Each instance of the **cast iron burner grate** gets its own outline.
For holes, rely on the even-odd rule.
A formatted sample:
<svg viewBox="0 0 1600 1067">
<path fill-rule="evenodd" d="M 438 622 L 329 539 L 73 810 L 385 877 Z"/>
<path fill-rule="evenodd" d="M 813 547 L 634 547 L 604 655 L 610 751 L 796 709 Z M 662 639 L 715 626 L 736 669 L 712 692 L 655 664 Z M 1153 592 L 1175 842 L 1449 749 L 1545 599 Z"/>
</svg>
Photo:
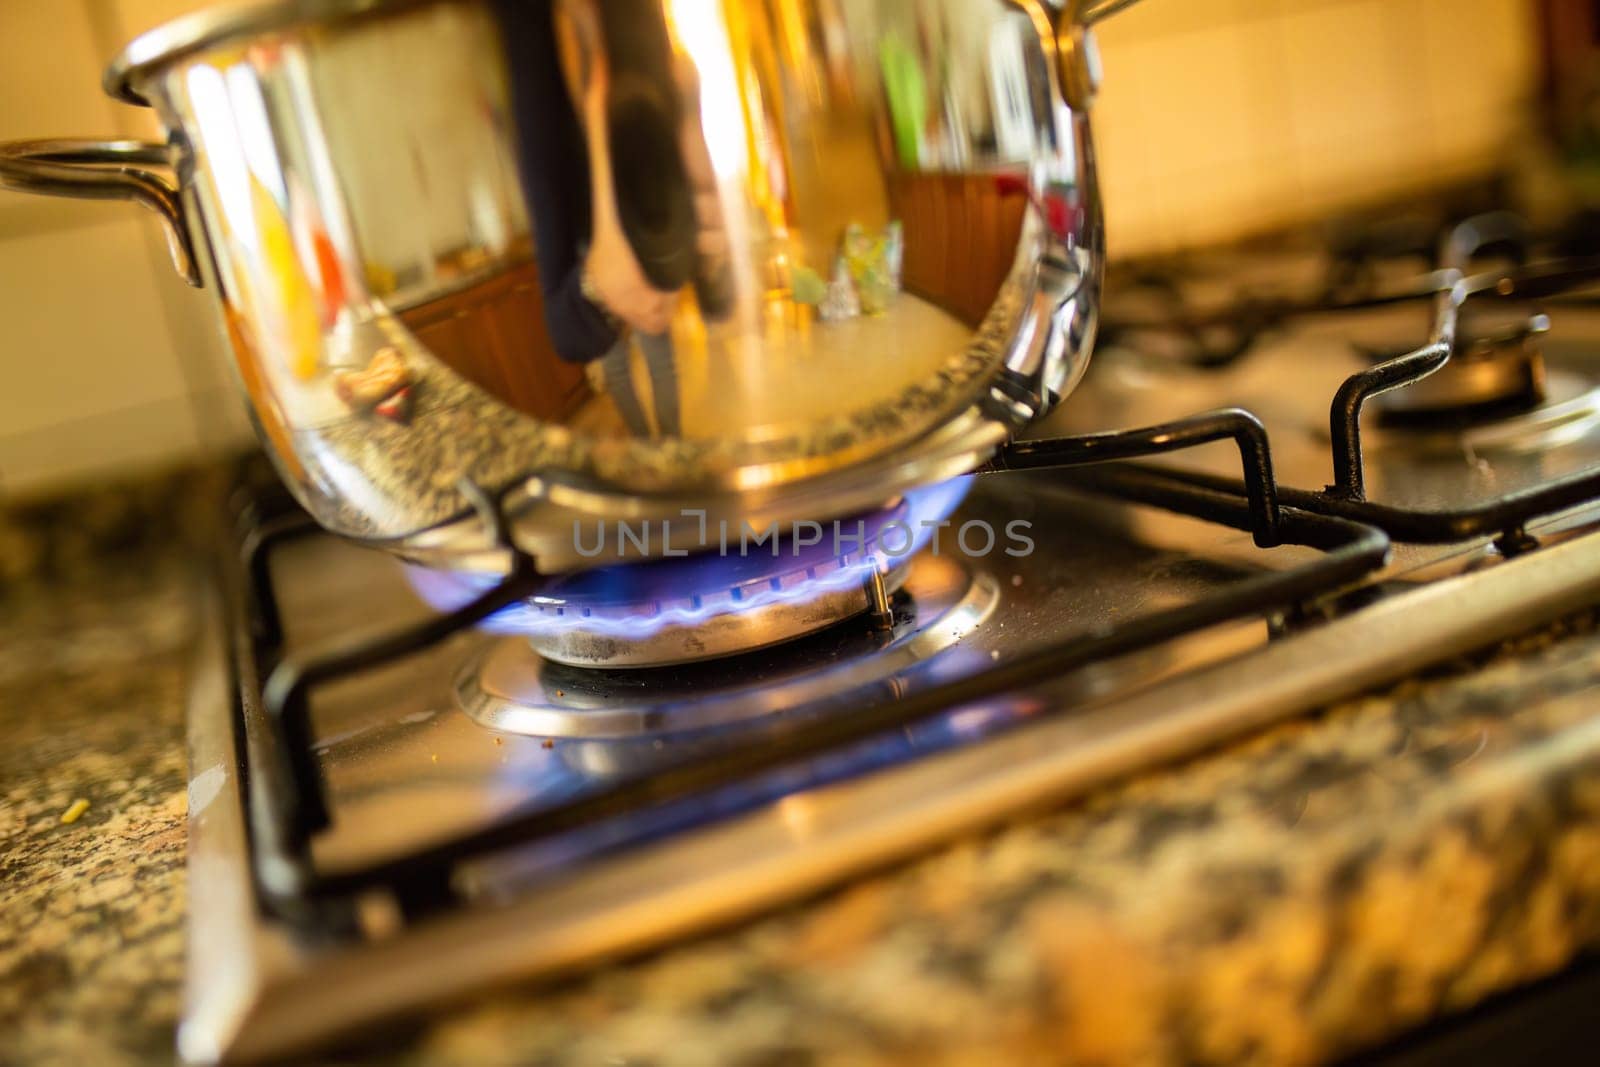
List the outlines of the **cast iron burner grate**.
<svg viewBox="0 0 1600 1067">
<path fill-rule="evenodd" d="M 618 816 L 658 809 L 918 724 L 956 708 L 1028 690 L 1080 667 L 1135 653 L 1229 621 L 1275 614 L 1313 614 L 1315 606 L 1383 566 L 1391 540 L 1446 543 L 1495 534 L 1507 555 L 1537 547 L 1524 529 L 1528 522 L 1600 496 L 1600 469 L 1465 510 L 1433 513 L 1375 504 L 1365 500 L 1359 417 L 1368 398 L 1421 380 L 1450 359 L 1459 309 L 1470 300 L 1520 300 L 1568 292 L 1600 280 L 1600 260 L 1570 260 L 1469 275 L 1464 267 L 1488 238 L 1472 222 L 1455 230 L 1445 249 L 1445 266 L 1404 291 L 1358 298 L 1340 307 L 1431 299 L 1435 324 L 1426 345 L 1351 376 L 1336 393 L 1330 415 L 1336 483 L 1320 491 L 1280 487 L 1274 478 L 1269 445 L 1261 422 L 1243 410 L 1228 409 L 1134 430 L 1016 443 L 1003 447 L 979 473 L 1026 469 L 1055 471 L 1076 489 L 1249 532 L 1258 546 L 1299 545 L 1320 550 L 1305 563 L 1238 581 L 1202 599 L 1047 644 L 976 673 L 836 715 L 806 717 L 765 730 L 758 745 L 689 753 L 654 773 L 536 810 L 524 811 L 400 856 L 335 871 L 318 869 L 311 845 L 333 820 L 312 743 L 310 696 L 320 687 L 412 656 L 526 598 L 541 582 L 530 560 L 510 547 L 496 497 L 467 486 L 484 521 L 514 561 L 505 580 L 456 610 L 387 635 L 301 656 L 287 657 L 268 563 L 275 548 L 316 529 L 306 516 L 247 500 L 239 511 L 243 566 L 227 568 L 235 614 L 248 638 L 236 642 L 235 657 L 241 704 L 238 722 L 254 802 L 253 847 L 265 901 L 285 918 L 326 930 L 350 919 L 356 899 L 374 892 L 389 892 L 407 916 L 455 903 L 469 864 L 514 847 L 547 845 Z M 1223 439 L 1236 443 L 1244 469 L 1242 479 L 1222 478 L 1127 462 Z M 1309 308 L 1273 308 L 1273 316 L 1327 311 L 1326 300 Z M 248 728 L 254 715 L 267 729 Z"/>
</svg>

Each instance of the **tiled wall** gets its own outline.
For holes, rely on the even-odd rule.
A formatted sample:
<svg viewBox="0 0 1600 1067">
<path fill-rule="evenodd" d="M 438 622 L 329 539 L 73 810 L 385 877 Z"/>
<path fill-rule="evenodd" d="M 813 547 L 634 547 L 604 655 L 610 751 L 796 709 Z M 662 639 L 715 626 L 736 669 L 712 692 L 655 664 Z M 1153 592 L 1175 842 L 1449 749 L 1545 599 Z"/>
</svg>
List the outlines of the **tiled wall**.
<svg viewBox="0 0 1600 1067">
<path fill-rule="evenodd" d="M 1498 156 L 1526 125 L 1526 102 L 1538 72 L 1531 0 L 1145 0 L 1100 25 L 1106 80 L 1095 111 L 1112 255 L 1128 255 L 1214 240 L 1476 171 Z"/>
<path fill-rule="evenodd" d="M 1217 239 L 1472 169 L 1498 154 L 1523 121 L 1520 104 L 1535 77 L 1530 0 L 1148 0 L 1101 26 L 1106 82 L 1096 115 L 1112 254 L 1127 255 Z M 7 385 L 0 392 L 0 497 L 132 464 L 148 464 L 239 439 L 245 431 L 205 294 L 188 290 L 167 267 L 164 243 L 155 222 L 130 205 L 53 201 L 0 193 L 0 361 Z M 139 31 L 204 4 L 197 0 L 0 0 L 0 137 L 150 133 L 147 115 L 108 101 L 99 91 L 99 70 L 123 42 Z"/>
<path fill-rule="evenodd" d="M 233 399 L 206 295 L 189 289 L 169 268 L 164 238 L 153 216 L 131 204 L 58 200 L 0 192 L 0 363 L 6 385 L 0 389 L 0 499 L 126 467 L 156 464 L 240 439 L 244 421 Z M 131 31 L 198 4 L 178 0 L 0 0 L 0 138 L 149 135 L 154 132 L 139 110 L 113 103 L 98 90 L 103 64 Z"/>
</svg>

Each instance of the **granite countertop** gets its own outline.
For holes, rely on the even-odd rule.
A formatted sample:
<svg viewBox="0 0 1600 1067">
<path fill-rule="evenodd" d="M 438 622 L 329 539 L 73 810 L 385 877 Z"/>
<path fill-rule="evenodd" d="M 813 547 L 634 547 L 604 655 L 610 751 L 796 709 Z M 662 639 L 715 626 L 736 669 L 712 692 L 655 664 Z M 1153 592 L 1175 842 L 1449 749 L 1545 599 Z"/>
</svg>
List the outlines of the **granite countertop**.
<svg viewBox="0 0 1600 1067">
<path fill-rule="evenodd" d="M 339 1062 L 734 1064 L 1304 1062 L 1339 1055 L 1558 967 L 1600 938 L 1600 628 L 1588 614 L 1389 690 L 1299 719 L 1227 748 L 1111 787 L 1053 813 L 982 835 L 756 921 L 558 986 L 502 993 L 340 1054 Z M 185 772 L 182 737 L 183 697 L 200 580 L 184 537 L 90 537 L 83 548 L 31 541 L 27 526 L 0 520 L 0 559 L 34 558 L 0 576 L 0 1035 L 0 1062 L 144 1063 L 170 1060 L 183 966 Z M 158 493 L 138 507 L 107 505 L 104 526 L 132 531 L 161 510 Z M 74 823 L 60 818 L 78 797 L 90 805 Z"/>
</svg>

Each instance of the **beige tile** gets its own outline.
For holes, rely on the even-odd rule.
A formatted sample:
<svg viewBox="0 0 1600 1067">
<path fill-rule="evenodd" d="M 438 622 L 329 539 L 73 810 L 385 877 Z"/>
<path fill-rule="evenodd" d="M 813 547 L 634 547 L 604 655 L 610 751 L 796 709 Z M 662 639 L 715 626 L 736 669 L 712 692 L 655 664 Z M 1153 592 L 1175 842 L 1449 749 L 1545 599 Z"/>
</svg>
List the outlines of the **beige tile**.
<svg viewBox="0 0 1600 1067">
<path fill-rule="evenodd" d="M 1103 48 L 1114 49 L 1126 43 L 1147 41 L 1163 37 L 1236 24 L 1250 17 L 1258 17 L 1262 8 L 1275 9 L 1281 0 L 1153 0 L 1146 0 L 1099 24 L 1097 34 Z"/>
<path fill-rule="evenodd" d="M 1200 166 L 1220 166 L 1246 159 L 1259 151 L 1253 87 L 1242 34 L 1231 28 L 1216 28 L 1163 37 L 1140 45 L 1138 51 L 1139 66 L 1132 72 L 1141 101 L 1145 135 L 1158 162 L 1157 171 L 1188 171 Z"/>
<path fill-rule="evenodd" d="M 1288 68 L 1288 98 L 1293 117 L 1293 133 L 1298 146 L 1335 151 L 1347 146 L 1356 150 L 1377 131 L 1388 131 L 1409 126 L 1414 102 L 1407 93 L 1404 72 L 1404 47 L 1386 13 L 1386 0 L 1363 1 L 1290 10 L 1281 23 L 1283 55 Z"/>
<path fill-rule="evenodd" d="M 26 495 L 66 484 L 88 481 L 126 470 L 177 462 L 194 454 L 199 446 L 189 397 L 173 397 L 130 408 L 98 412 L 92 417 L 18 433 L 0 434 L 0 495 Z"/>
<path fill-rule="evenodd" d="M 1103 181 L 1110 186 L 1145 184 L 1150 178 L 1155 166 L 1149 132 L 1144 119 L 1143 102 L 1134 73 L 1140 67 L 1137 55 L 1130 57 L 1120 55 L 1108 58 L 1107 80 L 1093 111 L 1092 124 L 1097 157 Z"/>
<path fill-rule="evenodd" d="M 1107 81 L 1096 119 L 1113 248 L 1144 253 L 1177 246 L 1187 240 L 1189 212 L 1201 209 L 1211 213 L 1201 226 L 1208 234 L 1224 227 L 1216 219 L 1241 203 L 1228 192 L 1256 171 L 1255 161 L 1279 149 L 1277 136 L 1260 105 L 1261 64 L 1270 51 L 1257 23 L 1245 22 L 1228 28 L 1212 27 L 1127 43 L 1107 55 Z"/>
<path fill-rule="evenodd" d="M 92 25 L 85 7 L 75 0 L 0 0 L 0 139 L 43 137 L 77 137 L 98 135 L 110 129 L 113 104 L 100 90 L 100 65 L 95 49 Z"/>
<path fill-rule="evenodd" d="M 158 285 L 183 283 L 154 274 L 141 221 L 133 215 L 109 224 L 12 237 L 0 243 L 0 357 L 7 371 L 7 388 L 0 392 L 0 435 L 10 441 L 28 441 L 30 450 L 60 427 L 72 456 L 125 454 L 193 442 L 195 430 L 182 405 L 172 420 L 138 424 L 155 437 L 146 443 L 112 433 L 113 422 L 100 434 L 100 420 L 120 412 L 167 409 L 187 395 L 189 385 L 180 368 L 162 313 Z"/>
<path fill-rule="evenodd" d="M 1149 182 L 1116 188 L 1106 194 L 1106 221 L 1108 254 L 1115 259 L 1169 252 L 1179 247 L 1177 219 L 1173 212 L 1169 189 L 1160 184 Z"/>
<path fill-rule="evenodd" d="M 1290 94 L 1290 66 L 1284 52 L 1280 16 L 1261 14 L 1237 25 L 1232 31 L 1239 40 L 1244 69 L 1242 75 L 1248 94 L 1247 110 L 1254 126 L 1259 155 L 1268 156 L 1283 152 L 1293 135 L 1294 117 Z"/>
<path fill-rule="evenodd" d="M 248 432 L 217 337 L 208 296 L 186 288 L 167 267 L 164 239 L 152 217 L 129 204 L 58 200 L 0 192 L 0 356 L 7 370 L 8 387 L 0 396 L 0 480 L 7 488 L 30 487 L 192 451 L 199 444 L 226 448 Z M 134 33 L 205 4 L 190 0 L 0 0 L 0 136 L 159 136 L 148 110 L 114 103 L 100 89 L 102 66 Z"/>
<path fill-rule="evenodd" d="M 1430 109 L 1439 124 L 1439 134 L 1445 145 L 1482 139 L 1482 131 L 1474 128 L 1474 122 L 1503 115 L 1530 97 L 1539 77 L 1533 6 L 1521 0 L 1423 0 L 1422 46 L 1416 55 L 1426 81 Z"/>
<path fill-rule="evenodd" d="M 1275 4 L 1251 5 L 1242 17 L 1207 21 L 1188 18 L 1155 34 L 1148 14 L 1106 46 L 1105 108 L 1097 114 L 1109 210 L 1124 247 L 1223 239 L 1426 182 L 1445 159 L 1434 139 L 1426 71 L 1419 59 L 1430 0 L 1284 0 Z M 1115 203 L 1123 195 L 1139 198 L 1140 211 L 1126 211 Z M 1479 141 L 1498 124 L 1484 121 L 1474 135 Z M 1162 217 L 1158 226 L 1134 218 Z"/>
<path fill-rule="evenodd" d="M 114 10 L 119 29 L 126 38 L 130 39 L 173 19 L 206 7 L 214 6 L 213 0 L 89 0 L 90 3 L 108 6 Z"/>
<path fill-rule="evenodd" d="M 1180 229 L 1185 244 L 1201 244 L 1228 240 L 1285 224 L 1304 211 L 1304 190 L 1291 155 L 1282 153 L 1260 157 L 1237 167 L 1204 169 L 1179 177 L 1175 183 L 1184 190 Z"/>
<path fill-rule="evenodd" d="M 0 0 L 0 140 L 114 135 L 114 106 L 100 90 L 100 72 L 94 46 L 92 25 L 81 3 L 50 0 Z M 79 213 L 73 206 L 0 190 L 0 241 L 9 233 L 81 225 L 85 219 L 110 221 L 120 213 L 111 205 L 96 204 Z"/>
</svg>

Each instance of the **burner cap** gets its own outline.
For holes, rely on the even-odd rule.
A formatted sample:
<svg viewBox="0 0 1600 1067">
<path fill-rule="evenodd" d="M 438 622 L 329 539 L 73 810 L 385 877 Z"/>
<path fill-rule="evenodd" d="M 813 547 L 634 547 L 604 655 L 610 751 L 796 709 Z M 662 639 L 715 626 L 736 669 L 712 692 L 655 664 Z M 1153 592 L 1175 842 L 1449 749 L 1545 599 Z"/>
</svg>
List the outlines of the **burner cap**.
<svg viewBox="0 0 1600 1067">
<path fill-rule="evenodd" d="M 887 592 L 894 593 L 904 581 L 904 564 L 884 572 L 872 557 L 847 556 L 730 585 L 726 583 L 672 596 L 652 595 L 642 590 L 638 600 L 609 600 L 568 593 L 557 604 L 537 602 L 552 599 L 541 596 L 530 608 L 552 618 L 570 620 L 570 625 L 531 628 L 526 636 L 527 645 L 544 658 L 570 666 L 613 669 L 654 667 L 729 656 L 787 641 L 863 613 L 872 605 L 871 577 L 880 572 Z"/>
</svg>

